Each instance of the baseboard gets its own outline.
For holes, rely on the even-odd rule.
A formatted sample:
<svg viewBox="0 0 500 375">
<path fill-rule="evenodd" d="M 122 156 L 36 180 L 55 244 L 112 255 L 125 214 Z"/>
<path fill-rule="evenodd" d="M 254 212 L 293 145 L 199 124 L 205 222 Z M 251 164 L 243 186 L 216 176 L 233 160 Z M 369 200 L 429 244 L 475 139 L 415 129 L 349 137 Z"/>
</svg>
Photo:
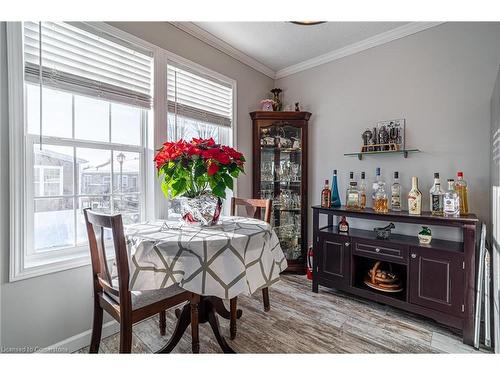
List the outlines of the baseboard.
<svg viewBox="0 0 500 375">
<path fill-rule="evenodd" d="M 91 329 L 88 330 L 47 347 L 39 350 L 37 353 L 72 353 L 90 344 L 91 334 Z M 119 323 L 113 320 L 102 325 L 102 337 L 103 339 L 116 333 L 119 332 Z"/>
</svg>

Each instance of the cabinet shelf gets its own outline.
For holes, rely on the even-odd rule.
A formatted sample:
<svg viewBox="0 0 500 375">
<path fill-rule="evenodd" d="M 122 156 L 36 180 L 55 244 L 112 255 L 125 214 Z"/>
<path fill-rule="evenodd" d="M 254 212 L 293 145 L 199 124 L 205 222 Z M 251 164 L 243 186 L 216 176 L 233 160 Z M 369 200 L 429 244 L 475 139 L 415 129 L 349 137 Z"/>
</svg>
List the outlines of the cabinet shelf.
<svg viewBox="0 0 500 375">
<path fill-rule="evenodd" d="M 373 156 L 379 155 L 394 154 L 403 155 L 404 158 L 407 158 L 409 153 L 415 153 L 422 152 L 418 149 L 403 149 L 405 150 L 401 150 L 379 151 L 372 151 L 360 152 L 344 153 L 344 156 L 357 156 L 359 160 L 362 160 L 363 156 L 368 155 L 375 155 Z"/>
</svg>

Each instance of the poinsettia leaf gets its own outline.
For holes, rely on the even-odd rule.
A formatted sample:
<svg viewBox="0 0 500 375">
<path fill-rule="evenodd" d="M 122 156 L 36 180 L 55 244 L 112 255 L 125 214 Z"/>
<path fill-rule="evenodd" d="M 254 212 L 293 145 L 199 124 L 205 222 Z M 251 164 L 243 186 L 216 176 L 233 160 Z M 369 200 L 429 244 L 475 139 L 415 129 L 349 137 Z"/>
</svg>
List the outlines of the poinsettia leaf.
<svg viewBox="0 0 500 375">
<path fill-rule="evenodd" d="M 233 190 L 233 179 L 229 174 L 225 173 L 221 175 L 223 176 L 222 177 L 226 186 L 230 189 Z"/>
<path fill-rule="evenodd" d="M 225 192 L 226 188 L 224 182 L 220 180 L 212 190 L 212 193 L 216 196 L 221 198 L 224 199 L 226 198 L 226 194 Z"/>
<path fill-rule="evenodd" d="M 194 177 L 197 178 L 198 178 L 204 174 L 207 173 L 207 169 L 204 163 L 197 163 L 194 170 Z"/>
<path fill-rule="evenodd" d="M 161 182 L 161 188 L 163 193 L 168 200 L 169 196 L 169 184 L 164 180 L 162 181 Z"/>
</svg>

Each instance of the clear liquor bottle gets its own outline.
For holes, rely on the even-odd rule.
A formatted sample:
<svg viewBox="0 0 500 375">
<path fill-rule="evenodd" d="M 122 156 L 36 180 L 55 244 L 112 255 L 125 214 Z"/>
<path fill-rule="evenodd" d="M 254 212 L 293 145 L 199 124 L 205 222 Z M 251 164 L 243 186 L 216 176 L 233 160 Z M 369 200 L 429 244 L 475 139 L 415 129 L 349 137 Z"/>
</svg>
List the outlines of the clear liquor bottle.
<svg viewBox="0 0 500 375">
<path fill-rule="evenodd" d="M 388 213 L 388 196 L 386 190 L 386 184 L 381 177 L 380 172 L 380 168 L 376 168 L 376 179 L 373 185 L 373 191 L 372 195 L 373 201 L 373 211 L 380 213 Z"/>
<path fill-rule="evenodd" d="M 366 207 L 367 202 L 366 189 L 367 191 L 365 176 L 365 172 L 361 172 L 361 179 L 359 188 L 360 196 L 360 208 L 363 209 Z"/>
<path fill-rule="evenodd" d="M 402 209 L 401 192 L 401 186 L 399 182 L 399 174 L 396 170 L 396 172 L 394 172 L 394 180 L 392 185 L 391 186 L 391 207 L 392 211 L 401 211 Z"/>
<path fill-rule="evenodd" d="M 444 195 L 443 210 L 444 216 L 449 216 L 454 217 L 459 216 L 460 211 L 460 207 L 459 196 L 455 190 L 455 184 L 453 179 L 447 179 L 448 188 Z"/>
<path fill-rule="evenodd" d="M 418 178 L 414 176 L 413 178 L 412 176 L 412 188 L 409 193 L 408 196 L 408 213 L 411 215 L 421 215 L 421 203 L 422 195 L 418 188 Z"/>
<path fill-rule="evenodd" d="M 332 186 L 331 193 L 331 206 L 336 208 L 341 207 L 341 202 L 339 193 L 338 189 L 337 172 L 336 168 L 333 172 Z"/>
<path fill-rule="evenodd" d="M 429 192 L 430 196 L 430 210 L 432 215 L 443 216 L 443 204 L 444 192 L 441 187 L 439 173 L 435 172 L 434 175 L 434 182 L 432 187 Z"/>
<path fill-rule="evenodd" d="M 346 192 L 346 208 L 349 209 L 358 210 L 360 207 L 360 194 L 357 186 L 357 182 L 354 179 L 354 173 L 350 171 L 350 177 L 349 186 Z"/>
<path fill-rule="evenodd" d="M 455 183 L 455 189 L 459 197 L 460 209 L 459 207 L 460 215 L 466 215 L 469 213 L 468 202 L 468 190 L 467 183 L 463 178 L 463 172 L 458 172 L 457 175 L 457 180 Z"/>
</svg>

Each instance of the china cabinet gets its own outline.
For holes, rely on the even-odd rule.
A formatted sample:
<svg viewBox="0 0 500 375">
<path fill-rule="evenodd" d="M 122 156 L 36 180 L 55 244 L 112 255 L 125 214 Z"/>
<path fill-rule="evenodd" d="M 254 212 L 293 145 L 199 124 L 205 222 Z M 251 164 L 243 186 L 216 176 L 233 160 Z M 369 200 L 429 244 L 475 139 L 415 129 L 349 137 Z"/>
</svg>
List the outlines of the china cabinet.
<svg viewBox="0 0 500 375">
<path fill-rule="evenodd" d="M 307 240 L 307 209 L 308 205 L 307 190 L 307 131 L 308 123 L 311 113 L 307 112 L 273 112 L 258 111 L 250 113 L 253 123 L 253 198 L 272 199 L 273 203 L 271 220 L 288 262 L 287 272 L 305 273 L 306 264 Z"/>
</svg>

